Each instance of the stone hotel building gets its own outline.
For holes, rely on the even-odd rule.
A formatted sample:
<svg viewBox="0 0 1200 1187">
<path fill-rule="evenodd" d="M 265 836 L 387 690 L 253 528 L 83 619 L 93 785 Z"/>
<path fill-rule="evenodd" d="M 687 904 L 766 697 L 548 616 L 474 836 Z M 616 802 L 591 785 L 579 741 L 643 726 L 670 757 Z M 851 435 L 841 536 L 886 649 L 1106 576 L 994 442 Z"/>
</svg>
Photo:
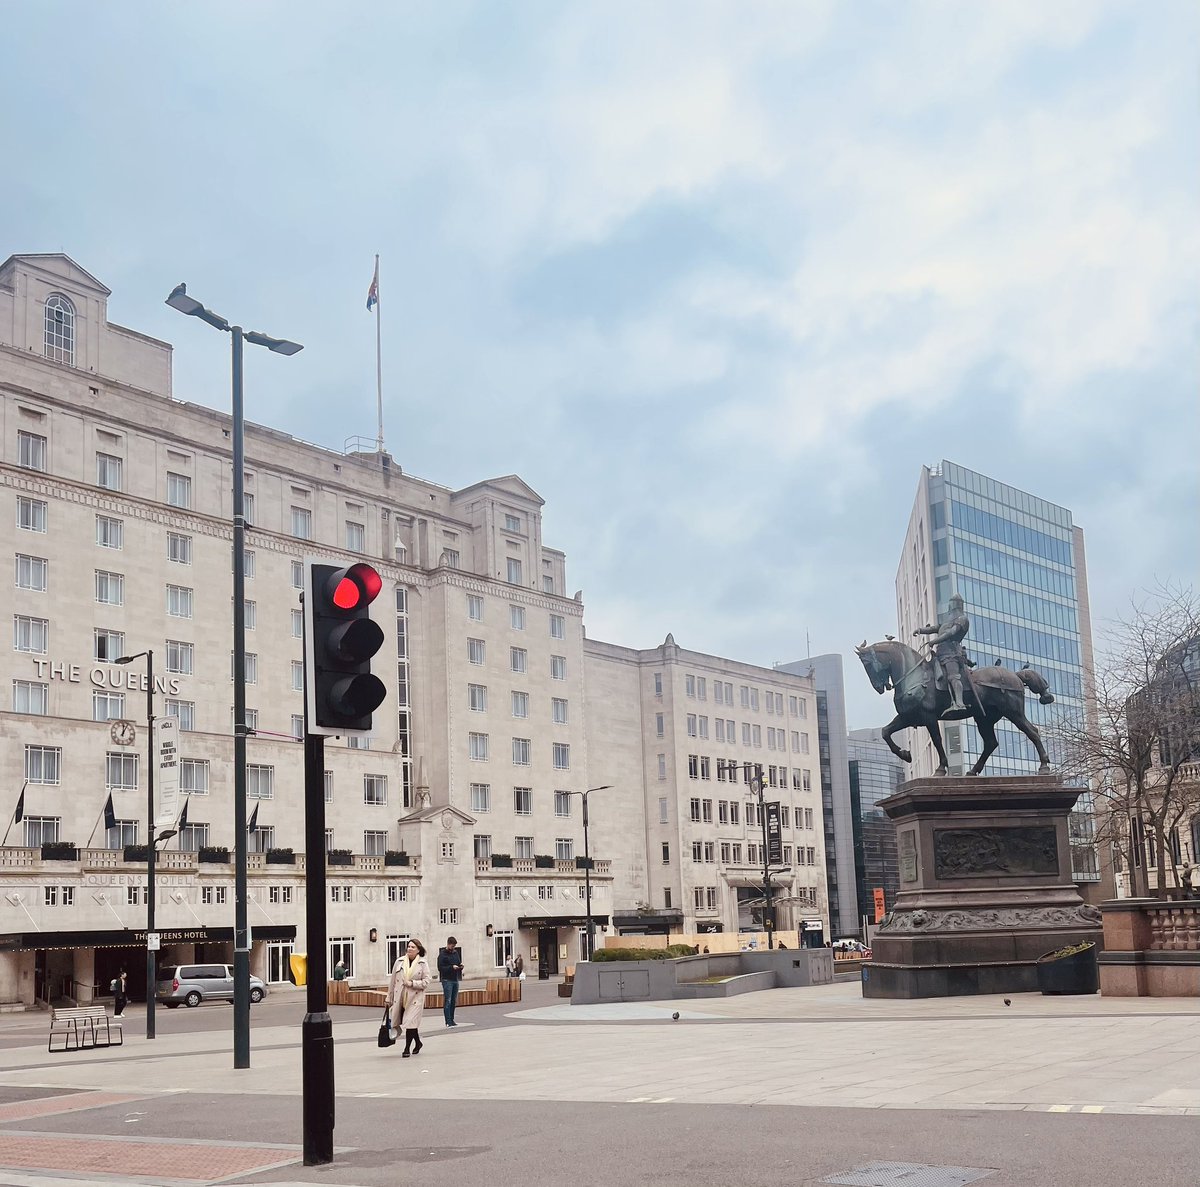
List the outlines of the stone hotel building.
<svg viewBox="0 0 1200 1187">
<path fill-rule="evenodd" d="M 246 425 L 247 807 L 249 811 L 251 970 L 271 983 L 288 980 L 291 954 L 304 950 L 303 709 L 300 592 L 303 558 L 370 560 L 385 581 L 371 612 L 386 636 L 374 668 L 389 686 L 369 739 L 329 739 L 326 746 L 329 956 L 361 981 L 381 979 L 410 934 L 437 945 L 453 932 L 464 948 L 468 976 L 495 975 L 517 950 L 531 973 L 555 974 L 579 957 L 584 927 L 584 834 L 579 791 L 608 784 L 590 797 L 591 908 L 599 932 L 751 928 L 761 884 L 755 806 L 717 771 L 717 760 L 761 762 L 788 815 L 784 868 L 775 873 L 781 927 L 827 928 L 818 798 L 813 802 L 807 749 L 812 680 L 685 651 L 671 641 L 644 653 L 585 639 L 581 596 L 568 596 L 565 555 L 542 542 L 542 499 L 515 475 L 452 490 L 407 474 L 384 452 L 335 454 L 265 427 Z M 232 461 L 230 416 L 172 398 L 171 345 L 108 322 L 108 289 L 65 255 L 13 255 L 0 268 L 0 544 L 12 560 L 11 645 L 0 650 L 0 939 L 0 1002 L 70 997 L 86 1001 L 123 966 L 136 992 L 145 955 L 147 661 L 114 661 L 153 650 L 155 715 L 177 718 L 187 823 L 159 850 L 156 905 L 163 960 L 231 960 L 233 915 Z"/>
</svg>

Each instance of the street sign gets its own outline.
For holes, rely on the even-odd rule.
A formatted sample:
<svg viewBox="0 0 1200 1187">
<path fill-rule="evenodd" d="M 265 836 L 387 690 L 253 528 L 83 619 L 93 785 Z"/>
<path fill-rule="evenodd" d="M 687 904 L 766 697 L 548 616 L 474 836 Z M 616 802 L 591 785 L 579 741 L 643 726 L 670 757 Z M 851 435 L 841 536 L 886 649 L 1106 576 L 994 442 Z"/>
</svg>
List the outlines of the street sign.
<svg viewBox="0 0 1200 1187">
<path fill-rule="evenodd" d="M 155 821 L 155 834 L 170 830 L 175 831 L 182 807 L 180 791 L 178 739 L 178 718 L 165 716 L 154 720 L 154 734 L 155 788 L 158 808 Z"/>
<path fill-rule="evenodd" d="M 780 802 L 769 802 L 765 804 L 768 864 L 777 865 L 782 864 L 782 844 Z"/>
<path fill-rule="evenodd" d="M 156 932 L 149 932 L 146 936 L 146 945 L 148 951 L 159 951 L 161 947 L 160 940 L 160 934 Z"/>
<path fill-rule="evenodd" d="M 877 924 L 882 921 L 886 913 L 885 897 L 883 888 L 876 886 L 873 890 L 874 912 L 875 916 L 874 921 Z"/>
</svg>

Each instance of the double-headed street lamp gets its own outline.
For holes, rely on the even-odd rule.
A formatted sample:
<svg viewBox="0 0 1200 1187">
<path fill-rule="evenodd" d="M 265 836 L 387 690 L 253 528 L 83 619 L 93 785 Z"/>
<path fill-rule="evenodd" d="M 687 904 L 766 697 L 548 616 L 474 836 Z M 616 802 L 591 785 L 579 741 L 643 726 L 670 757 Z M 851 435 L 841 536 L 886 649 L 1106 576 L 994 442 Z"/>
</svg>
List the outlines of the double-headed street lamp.
<svg viewBox="0 0 1200 1187">
<path fill-rule="evenodd" d="M 244 458 L 243 365 L 243 339 L 282 355 L 294 355 L 303 348 L 299 343 L 271 337 L 256 331 L 245 332 L 188 295 L 183 282 L 172 291 L 165 303 L 182 313 L 199 318 L 211 326 L 232 335 L 233 544 L 234 753 L 235 905 L 234 947 L 234 1068 L 241 1069 L 250 1067 L 248 898 L 247 891 L 245 671 Z"/>
<path fill-rule="evenodd" d="M 140 658 L 146 658 L 147 692 L 147 821 L 146 825 L 147 847 L 147 943 L 145 972 L 146 986 L 146 1036 L 150 1041 L 156 1038 L 155 1000 L 156 988 L 155 958 L 151 937 L 155 927 L 156 873 L 156 853 L 154 783 L 156 760 L 154 749 L 154 688 L 153 649 L 117 658 L 115 664 L 127 665 Z"/>
<path fill-rule="evenodd" d="M 591 891 L 590 876 L 591 864 L 589 842 L 589 819 L 588 798 L 591 792 L 610 789 L 612 785 L 602 785 L 581 791 L 571 791 L 569 795 L 581 796 L 583 809 L 582 816 L 584 836 L 585 907 L 586 921 L 586 936 L 585 949 L 583 959 L 591 961 L 594 950 L 594 929 L 591 904 Z"/>
<path fill-rule="evenodd" d="M 774 949 L 774 926 L 771 893 L 772 889 L 769 860 L 770 856 L 769 839 L 762 763 L 742 763 L 743 775 L 758 803 L 758 811 L 762 828 L 763 889 L 764 894 L 763 921 L 767 935 L 769 948 Z M 717 760 L 718 775 L 724 773 L 734 778 L 738 769 L 736 761 Z"/>
</svg>

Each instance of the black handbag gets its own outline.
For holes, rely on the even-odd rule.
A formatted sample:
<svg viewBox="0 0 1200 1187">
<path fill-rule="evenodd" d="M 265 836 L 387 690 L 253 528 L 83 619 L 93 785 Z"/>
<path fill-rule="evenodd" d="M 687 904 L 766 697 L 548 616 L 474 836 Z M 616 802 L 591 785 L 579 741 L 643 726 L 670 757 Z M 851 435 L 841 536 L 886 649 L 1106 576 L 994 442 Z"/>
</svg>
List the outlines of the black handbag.
<svg viewBox="0 0 1200 1187">
<path fill-rule="evenodd" d="M 390 1022 L 390 1010 L 385 1006 L 383 1015 L 383 1019 L 379 1029 L 377 1043 L 379 1048 L 387 1048 L 395 1044 L 396 1040 L 392 1032 Z"/>
</svg>

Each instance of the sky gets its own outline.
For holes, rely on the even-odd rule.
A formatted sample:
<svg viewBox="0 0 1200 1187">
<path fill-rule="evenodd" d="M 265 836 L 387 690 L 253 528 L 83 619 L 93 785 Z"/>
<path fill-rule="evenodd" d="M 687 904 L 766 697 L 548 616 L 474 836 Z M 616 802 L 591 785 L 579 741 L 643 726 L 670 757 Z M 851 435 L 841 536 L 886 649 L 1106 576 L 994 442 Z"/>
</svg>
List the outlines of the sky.
<svg viewBox="0 0 1200 1187">
<path fill-rule="evenodd" d="M 246 351 L 246 417 L 332 449 L 376 433 L 375 320 L 364 308 L 376 253 L 380 254 L 385 443 L 404 471 L 454 488 L 516 472 L 545 499 L 544 542 L 567 553 L 569 593 L 582 588 L 589 637 L 646 649 L 672 633 L 680 646 L 763 665 L 842 651 L 851 728 L 882 724 L 893 715 L 857 670 L 852 645 L 896 630 L 894 575 L 921 468 L 947 458 L 1068 507 L 1086 532 L 1093 617 L 1099 627 L 1159 580 L 1197 585 L 1200 496 L 1197 323 L 1200 288 L 1200 7 L 1179 1 L 934 3 L 452 2 L 371 5 L 213 0 L 203 6 L 61 0 L 54 8 L 8 0 L 0 96 L 8 170 L 0 195 L 0 255 L 61 250 L 110 287 L 109 319 L 173 343 L 176 397 L 227 409 L 228 351 L 209 329 L 162 304 L 176 282 L 232 321 L 305 344 L 293 359 Z"/>
</svg>

